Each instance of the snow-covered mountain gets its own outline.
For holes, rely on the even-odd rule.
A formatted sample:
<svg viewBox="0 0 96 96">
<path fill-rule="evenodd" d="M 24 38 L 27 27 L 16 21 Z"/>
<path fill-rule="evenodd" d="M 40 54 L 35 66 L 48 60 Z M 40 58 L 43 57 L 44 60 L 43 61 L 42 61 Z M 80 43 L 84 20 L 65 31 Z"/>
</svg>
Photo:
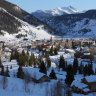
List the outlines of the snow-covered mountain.
<svg viewBox="0 0 96 96">
<path fill-rule="evenodd" d="M 55 9 L 49 10 L 37 10 L 37 11 L 32 13 L 32 15 L 33 15 L 38 18 L 40 19 L 41 18 L 46 18 L 54 16 L 59 16 L 67 14 L 73 14 L 82 13 L 80 11 L 71 6 L 67 7 L 59 7 Z"/>
<path fill-rule="evenodd" d="M 77 37 L 96 37 L 96 10 L 89 10 L 87 11 L 82 13 L 76 14 L 66 14 L 58 16 L 53 16 L 46 18 L 48 17 L 45 17 L 41 20 L 45 23 L 46 23 L 54 29 L 55 29 L 58 34 L 58 35 L 62 35 L 66 37 L 66 36 L 69 37 L 74 37 L 72 38 Z"/>
<path fill-rule="evenodd" d="M 52 36 L 48 33 L 52 33 L 54 31 L 49 26 L 43 23 L 35 17 L 27 12 L 23 10 L 19 7 L 16 5 L 10 3 L 4 0 L 0 0 L 0 38 L 10 39 L 14 38 L 27 37 L 33 39 L 46 39 L 51 37 Z M 29 17 L 30 16 L 32 17 Z"/>
<path fill-rule="evenodd" d="M 18 38 L 22 37 L 26 37 L 30 39 L 48 39 L 52 36 L 49 34 L 48 35 L 48 30 L 46 30 L 44 29 L 44 25 L 40 25 L 36 27 L 36 26 L 28 24 L 27 22 L 23 21 L 20 19 L 14 16 L 5 10 L 6 9 L 0 8 L 0 12 L 1 16 L 0 17 L 3 17 L 1 18 L 0 19 L 0 24 L 1 22 L 0 27 L 1 29 L 0 34 L 1 34 L 0 38 L 8 39 L 10 39 L 8 40 L 13 39 L 17 37 Z M 5 19 L 6 22 L 4 22 Z"/>
</svg>

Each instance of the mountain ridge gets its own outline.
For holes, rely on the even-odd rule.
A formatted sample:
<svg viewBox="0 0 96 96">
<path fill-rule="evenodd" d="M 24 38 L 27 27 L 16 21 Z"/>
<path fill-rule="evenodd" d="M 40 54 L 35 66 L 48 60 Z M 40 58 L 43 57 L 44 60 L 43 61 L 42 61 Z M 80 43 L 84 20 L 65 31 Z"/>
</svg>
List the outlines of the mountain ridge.
<svg viewBox="0 0 96 96">
<path fill-rule="evenodd" d="M 72 37 L 78 37 L 76 36 L 80 37 L 84 36 L 85 37 L 96 37 L 95 29 L 96 25 L 96 10 L 88 10 L 88 11 L 80 13 L 74 14 L 67 14 L 55 16 L 47 17 L 46 16 L 42 19 L 41 17 L 40 20 L 43 21 L 45 23 L 46 23 L 58 32 L 59 35 L 62 35 L 66 37 L 66 36 L 69 37 L 67 36 Z"/>
<path fill-rule="evenodd" d="M 48 10 L 38 10 L 34 12 L 31 13 L 31 14 L 40 19 L 41 18 L 48 18 L 54 16 L 59 16 L 69 14 L 77 14 L 82 13 L 75 8 L 71 6 L 67 6 L 69 7 L 58 7 L 54 9 Z"/>
</svg>

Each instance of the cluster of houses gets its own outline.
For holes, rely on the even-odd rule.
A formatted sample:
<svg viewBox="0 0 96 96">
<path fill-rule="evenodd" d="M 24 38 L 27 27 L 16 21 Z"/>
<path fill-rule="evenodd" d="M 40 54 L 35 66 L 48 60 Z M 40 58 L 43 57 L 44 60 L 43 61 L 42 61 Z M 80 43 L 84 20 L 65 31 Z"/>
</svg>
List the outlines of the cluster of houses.
<svg viewBox="0 0 96 96">
<path fill-rule="evenodd" d="M 62 51 L 66 53 L 66 54 L 68 53 L 75 56 L 76 58 L 80 58 L 85 60 L 86 59 L 91 59 L 90 47 L 96 47 L 96 40 L 94 39 L 95 40 L 89 39 L 74 39 L 76 40 L 72 39 L 54 39 L 53 41 L 52 37 L 50 40 L 30 40 L 26 39 L 14 41 L 8 41 L 6 42 L 0 41 L 0 56 L 2 60 L 3 64 L 3 65 L 7 66 L 7 65 L 11 67 L 10 65 L 12 65 L 14 67 L 18 67 L 17 62 L 13 60 L 14 61 L 10 61 L 10 57 L 12 49 L 13 50 L 18 50 L 20 53 L 22 49 L 27 50 L 31 50 L 29 49 L 36 50 L 40 49 L 44 50 L 47 49 L 45 50 L 50 50 L 51 46 L 55 46 L 60 45 L 60 49 L 61 53 Z M 78 80 L 74 80 L 71 86 L 73 91 L 77 93 L 80 93 L 85 95 L 92 92 L 96 92 L 96 77 L 94 76 L 89 76 Z M 50 81 L 50 77 L 37 71 L 36 70 L 36 75 L 34 71 L 33 74 L 34 72 L 32 79 L 35 83 L 45 82 L 49 82 Z M 74 44 L 76 48 L 72 49 L 72 44 Z M 56 64 L 55 61 L 54 63 Z M 39 76 L 36 76 L 37 75 Z"/>
<path fill-rule="evenodd" d="M 96 92 L 96 76 L 94 75 L 90 75 L 92 76 L 88 76 L 78 80 L 74 80 L 71 86 L 73 91 L 74 92 L 79 94 L 83 94 L 86 95 L 93 92 Z"/>
</svg>

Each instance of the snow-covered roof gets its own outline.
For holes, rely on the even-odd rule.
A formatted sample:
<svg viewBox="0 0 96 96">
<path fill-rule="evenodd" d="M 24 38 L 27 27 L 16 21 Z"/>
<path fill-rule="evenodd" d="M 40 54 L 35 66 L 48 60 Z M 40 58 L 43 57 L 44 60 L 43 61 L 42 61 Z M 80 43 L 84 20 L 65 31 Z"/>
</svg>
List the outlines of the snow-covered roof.
<svg viewBox="0 0 96 96">
<path fill-rule="evenodd" d="M 3 62 L 7 62 L 9 60 L 5 58 L 1 58 L 2 63 Z"/>
<path fill-rule="evenodd" d="M 11 60 L 12 63 L 17 63 L 17 61 L 15 60 Z"/>
<path fill-rule="evenodd" d="M 90 89 L 86 88 L 84 88 L 83 91 L 86 92 L 90 91 Z"/>
<path fill-rule="evenodd" d="M 85 77 L 87 81 L 87 82 L 91 83 L 89 82 L 96 82 L 96 75 L 90 75 L 92 76 L 87 76 Z"/>
<path fill-rule="evenodd" d="M 71 49 L 66 49 L 66 51 L 74 53 L 75 51 Z"/>
<path fill-rule="evenodd" d="M 24 71 L 29 73 L 30 74 L 32 78 L 34 78 L 38 80 L 39 79 L 46 74 L 39 72 L 39 69 L 37 68 L 33 68 L 29 67 L 31 68 L 24 68 Z"/>
<path fill-rule="evenodd" d="M 90 55 L 90 53 L 84 53 L 84 55 Z"/>
<path fill-rule="evenodd" d="M 88 85 L 85 84 L 80 82 L 79 80 L 74 80 L 71 85 L 72 87 L 74 85 L 79 88 L 82 89 L 88 86 Z"/>
</svg>

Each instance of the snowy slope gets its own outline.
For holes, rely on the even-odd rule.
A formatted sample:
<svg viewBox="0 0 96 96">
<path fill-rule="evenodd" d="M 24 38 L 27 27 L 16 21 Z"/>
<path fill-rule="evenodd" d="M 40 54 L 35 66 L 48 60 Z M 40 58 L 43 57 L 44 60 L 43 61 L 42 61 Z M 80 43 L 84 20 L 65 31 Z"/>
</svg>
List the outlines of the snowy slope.
<svg viewBox="0 0 96 96">
<path fill-rule="evenodd" d="M 30 39 L 48 39 L 52 36 L 47 32 L 49 31 L 44 29 L 44 25 L 40 25 L 36 27 L 27 23 L 28 22 L 25 22 L 18 18 L 14 16 L 8 12 L 3 8 L 0 8 L 0 9 L 4 14 L 8 14 L 9 17 L 14 19 L 14 21 L 11 21 L 9 19 L 10 24 L 12 23 L 10 22 L 13 22 L 15 27 L 15 23 L 18 23 L 16 22 L 21 23 L 19 24 L 21 25 L 16 27 L 17 31 L 11 34 L 10 35 L 10 30 L 7 31 L 7 29 L 9 28 L 11 27 L 9 26 L 14 26 L 12 25 L 8 25 L 7 24 L 8 28 L 6 29 L 3 28 L 2 30 L 1 28 L 1 33 L 4 35 L 0 35 L 0 39 L 1 37 L 3 41 L 4 37 L 6 39 L 12 39 L 16 38 L 17 35 L 22 35 L 20 34 L 25 35 L 27 36 L 25 37 L 28 37 Z M 2 24 L 1 26 L 3 26 Z"/>
<path fill-rule="evenodd" d="M 52 23 L 52 21 L 50 22 L 49 20 L 48 24 L 58 31 L 62 33 L 65 37 L 84 37 L 82 38 L 87 37 L 96 37 L 96 20 L 95 19 L 91 19 L 91 20 L 86 18 L 86 19 L 81 20 L 73 23 L 70 23 L 70 25 L 66 25 L 63 21 L 61 21 L 57 23 L 53 21 Z M 88 24 L 85 24 L 87 20 L 88 20 Z M 60 27 L 57 27 L 58 26 Z"/>
</svg>

